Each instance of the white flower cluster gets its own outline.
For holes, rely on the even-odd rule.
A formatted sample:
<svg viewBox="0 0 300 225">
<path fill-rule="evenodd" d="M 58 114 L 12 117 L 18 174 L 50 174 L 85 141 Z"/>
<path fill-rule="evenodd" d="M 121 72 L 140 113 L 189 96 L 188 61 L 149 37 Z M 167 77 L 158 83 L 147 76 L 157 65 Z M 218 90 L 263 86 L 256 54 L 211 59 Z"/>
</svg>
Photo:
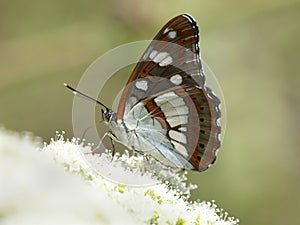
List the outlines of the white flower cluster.
<svg viewBox="0 0 300 225">
<path fill-rule="evenodd" d="M 40 141 L 28 134 L 16 134 L 0 128 L 0 224 L 125 224 L 172 224 L 176 225 L 191 224 L 204 224 L 225 225 L 238 224 L 238 220 L 227 216 L 227 214 L 218 209 L 214 203 L 206 202 L 188 202 L 189 191 L 196 186 L 187 186 L 185 173 L 180 175 L 164 168 L 152 160 L 147 161 L 139 156 L 131 156 L 127 154 L 111 156 L 109 152 L 98 154 L 92 154 L 91 146 L 81 143 L 76 139 L 64 140 L 63 135 L 59 134 L 51 142 L 43 147 L 39 146 Z"/>
</svg>

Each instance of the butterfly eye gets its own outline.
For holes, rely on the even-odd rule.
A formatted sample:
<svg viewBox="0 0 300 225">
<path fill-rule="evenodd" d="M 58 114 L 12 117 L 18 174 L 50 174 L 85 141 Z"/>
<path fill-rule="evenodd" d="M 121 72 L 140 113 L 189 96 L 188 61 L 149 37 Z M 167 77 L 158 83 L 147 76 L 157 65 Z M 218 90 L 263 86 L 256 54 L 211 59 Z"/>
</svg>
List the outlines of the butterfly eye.
<svg viewBox="0 0 300 225">
<path fill-rule="evenodd" d="M 111 110 L 107 110 L 101 109 L 102 117 L 105 122 L 109 122 L 109 120 L 110 120 L 112 115 L 112 111 Z"/>
</svg>

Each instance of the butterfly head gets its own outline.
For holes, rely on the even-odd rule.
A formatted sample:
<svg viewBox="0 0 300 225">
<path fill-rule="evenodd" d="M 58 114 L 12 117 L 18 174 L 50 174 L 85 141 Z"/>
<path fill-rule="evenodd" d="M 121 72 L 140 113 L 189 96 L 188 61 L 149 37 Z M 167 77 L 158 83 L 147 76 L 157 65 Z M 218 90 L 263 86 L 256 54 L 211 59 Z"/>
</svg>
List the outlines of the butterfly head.
<svg viewBox="0 0 300 225">
<path fill-rule="evenodd" d="M 107 109 L 101 109 L 102 117 L 104 121 L 108 123 L 111 119 L 114 113 L 112 110 L 105 108 Z"/>
</svg>

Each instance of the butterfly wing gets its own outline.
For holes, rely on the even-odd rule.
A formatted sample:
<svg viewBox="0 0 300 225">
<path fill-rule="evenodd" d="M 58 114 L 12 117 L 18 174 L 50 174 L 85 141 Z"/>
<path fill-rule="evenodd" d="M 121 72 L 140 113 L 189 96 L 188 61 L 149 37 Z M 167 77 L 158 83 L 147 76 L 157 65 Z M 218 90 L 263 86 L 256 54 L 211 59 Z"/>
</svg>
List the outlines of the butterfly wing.
<svg viewBox="0 0 300 225">
<path fill-rule="evenodd" d="M 217 150 L 220 146 L 220 138 L 221 128 L 219 122 L 221 116 L 220 109 L 220 101 L 205 84 L 205 78 L 200 59 L 198 43 L 199 39 L 198 28 L 193 18 L 189 15 L 183 14 L 172 19 L 160 30 L 142 56 L 132 73 L 122 94 L 117 113 L 117 119 L 121 120 L 141 106 L 148 113 L 134 119 L 137 120 L 146 121 L 147 118 L 153 118 L 158 122 L 165 132 L 161 134 L 164 134 L 169 143 L 162 146 L 156 146 L 165 158 L 165 159 L 171 161 L 177 158 L 180 163 L 175 163 L 175 167 L 179 167 L 193 169 L 200 171 L 207 169 L 215 160 Z M 145 139 L 151 142 L 151 135 L 144 135 Z M 142 124 L 145 130 L 149 128 L 145 124 Z"/>
</svg>

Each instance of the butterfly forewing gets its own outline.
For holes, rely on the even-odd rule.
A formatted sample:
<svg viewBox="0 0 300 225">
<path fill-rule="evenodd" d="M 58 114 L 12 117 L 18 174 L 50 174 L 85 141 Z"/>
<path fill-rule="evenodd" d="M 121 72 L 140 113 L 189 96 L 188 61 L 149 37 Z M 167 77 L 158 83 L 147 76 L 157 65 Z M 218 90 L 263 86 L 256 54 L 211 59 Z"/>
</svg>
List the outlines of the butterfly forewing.
<svg viewBox="0 0 300 225">
<path fill-rule="evenodd" d="M 193 169 L 201 171 L 207 169 L 210 164 L 212 164 L 216 157 L 216 151 L 220 145 L 220 137 L 221 129 L 219 123 L 221 114 L 219 109 L 220 101 L 209 88 L 205 86 L 205 79 L 200 59 L 198 43 L 199 39 L 198 32 L 198 28 L 192 17 L 184 14 L 176 17 L 169 21 L 159 32 L 144 53 L 135 68 L 122 94 L 117 113 L 117 119 L 129 123 L 133 120 L 139 121 L 139 128 L 135 130 L 135 134 L 138 140 L 138 145 L 142 142 L 148 144 L 157 150 L 154 153 L 150 151 L 148 153 L 157 159 L 170 166 L 176 167 Z M 157 136 L 162 138 L 158 141 L 153 139 Z M 135 146 L 130 146 L 134 149 Z"/>
<path fill-rule="evenodd" d="M 142 56 L 139 62 L 134 69 L 129 79 L 122 95 L 118 110 L 118 119 L 122 119 L 127 99 L 130 97 L 135 90 L 134 88 L 130 88 L 130 84 L 135 80 L 143 77 L 156 76 L 171 76 L 177 74 L 179 66 L 185 71 L 192 75 L 199 75 L 199 65 L 201 66 L 199 58 L 199 51 L 198 42 L 199 38 L 198 33 L 198 28 L 194 20 L 188 15 L 183 14 L 172 19 L 159 31 Z M 172 59 L 172 65 L 162 66 L 158 65 L 162 61 L 167 63 L 170 56 Z M 199 79 L 198 83 L 204 84 L 204 80 Z M 156 61 L 160 59 L 160 62 Z M 171 66 L 176 65 L 177 67 Z"/>
</svg>

